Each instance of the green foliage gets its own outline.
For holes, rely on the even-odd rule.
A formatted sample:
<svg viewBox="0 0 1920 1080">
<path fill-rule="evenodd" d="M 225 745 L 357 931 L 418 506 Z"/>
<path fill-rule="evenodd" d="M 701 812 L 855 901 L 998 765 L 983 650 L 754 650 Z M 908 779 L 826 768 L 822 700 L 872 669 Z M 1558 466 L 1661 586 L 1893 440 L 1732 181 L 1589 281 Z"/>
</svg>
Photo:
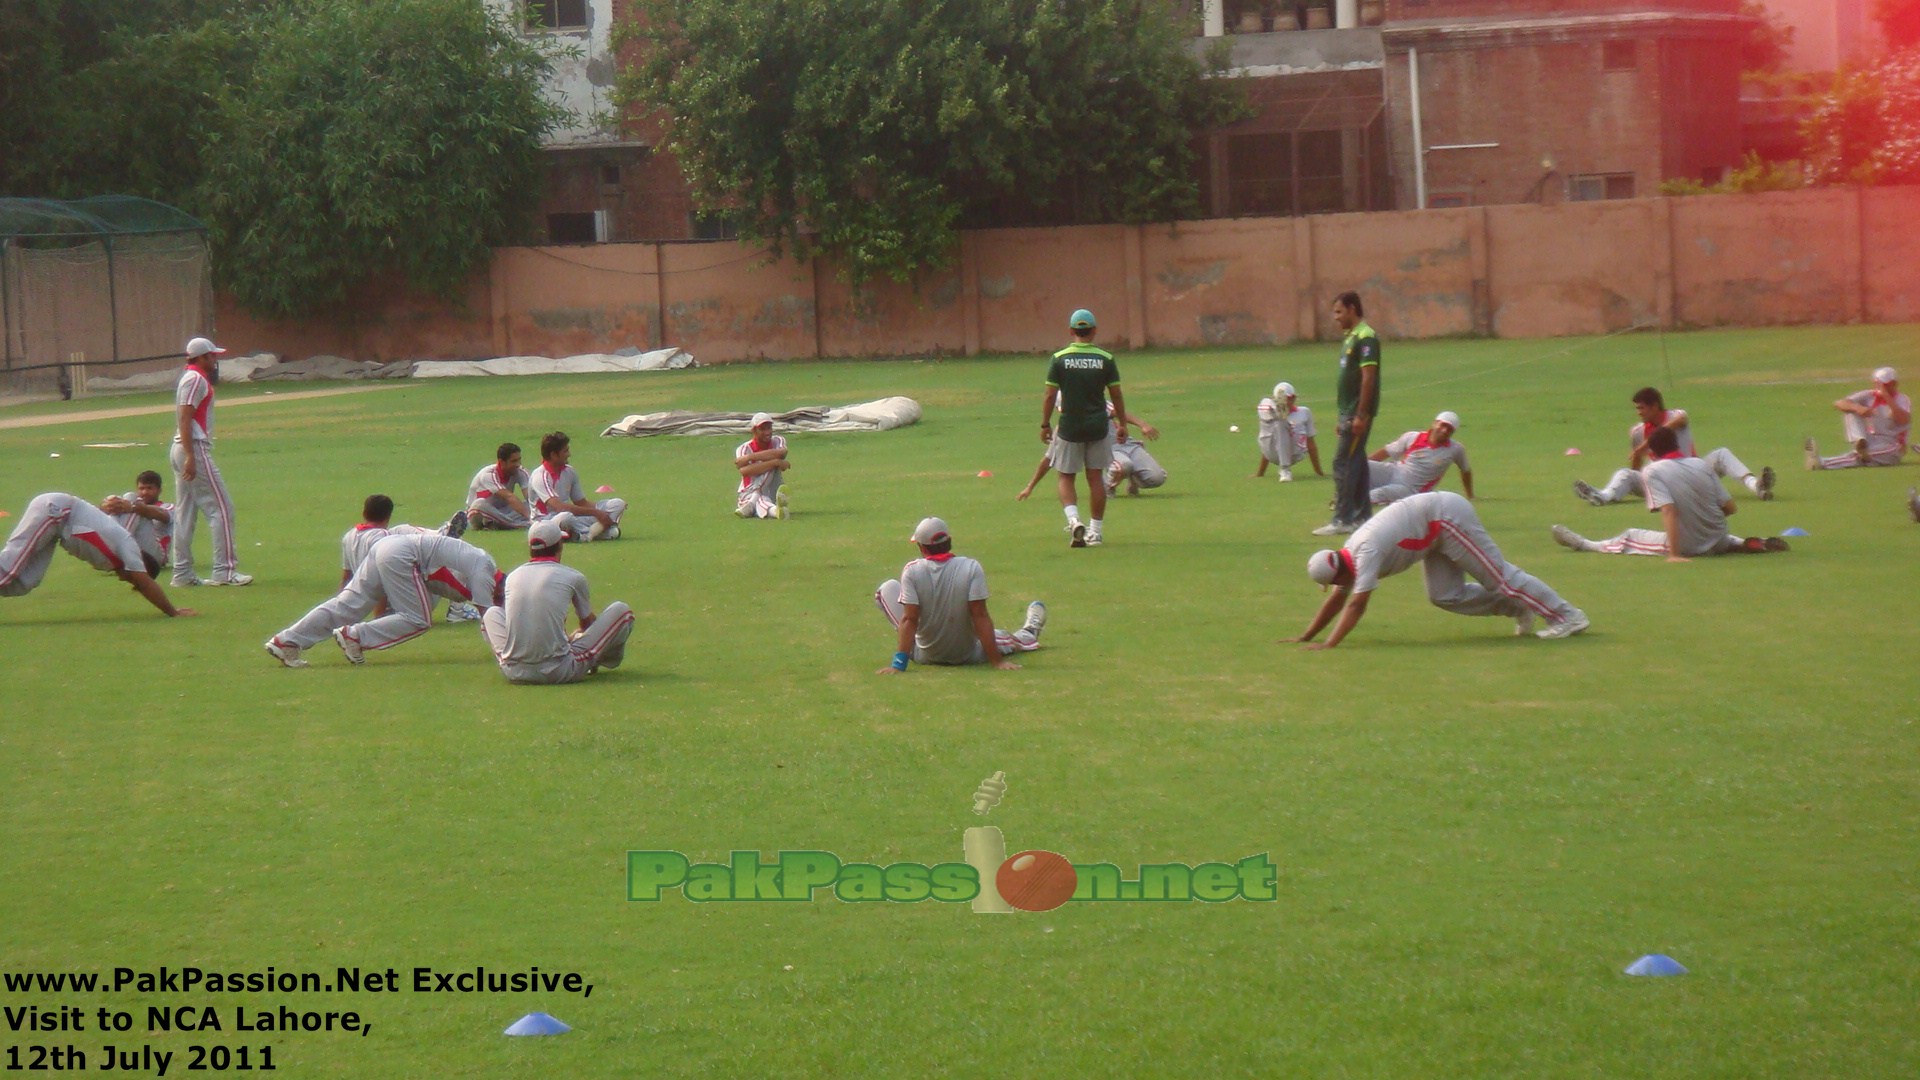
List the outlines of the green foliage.
<svg viewBox="0 0 1920 1080">
<path fill-rule="evenodd" d="M 1890 49 L 1897 52 L 1920 44 L 1920 0 L 1875 0 L 1872 15 L 1879 25 Z"/>
<path fill-rule="evenodd" d="M 1804 129 L 1815 180 L 1830 184 L 1920 184 L 1920 50 L 1919 46 L 1892 55 L 1871 68 L 1837 73 L 1830 88 L 1818 97 Z"/>
<path fill-rule="evenodd" d="M 1662 182 L 1659 189 L 1663 195 L 1680 196 L 1712 194 L 1746 194 L 1776 191 L 1797 190 L 1808 185 L 1800 162 L 1772 162 L 1763 160 L 1757 152 L 1749 151 L 1740 167 L 1730 172 L 1722 181 L 1710 185 L 1689 177 L 1672 179 Z"/>
<path fill-rule="evenodd" d="M 453 295 L 494 245 L 519 241 L 544 179 L 540 139 L 565 117 L 542 93 L 551 60 L 542 37 L 523 37 L 510 17 L 476 0 L 202 0 L 37 0 L 39 23 L 9 5 L 0 17 L 0 60 L 7 64 L 5 109 L 0 109 L 0 183 L 12 193 L 73 197 L 110 192 L 136 194 L 179 206 L 210 223 L 217 281 L 248 308 L 274 317 L 308 313 L 340 303 L 354 286 L 387 271 L 440 295 Z"/>
<path fill-rule="evenodd" d="M 1740 0 L 1740 14 L 1756 21 L 1741 45 L 1742 71 L 1774 73 L 1783 69 L 1796 29 L 1778 16 L 1760 0 Z"/>
<path fill-rule="evenodd" d="M 474 0 L 408 0 L 368 6 L 355 0 L 316 0 L 251 21 L 246 32 L 257 55 L 251 78 L 222 96 L 204 157 L 206 171 L 195 203 L 212 227 L 221 279 L 246 306 L 270 315 L 290 315 L 339 303 L 350 287 L 378 271 L 395 270 L 416 286 L 451 296 L 495 244 L 514 241 L 541 188 L 541 139 L 563 116 L 540 92 L 549 60 L 505 18 Z"/>
<path fill-rule="evenodd" d="M 1011 197 L 1055 208 L 1073 222 L 1147 221 L 1191 214 L 1196 206 L 1191 132 L 1234 114 L 1233 91 L 1191 56 L 1183 20 L 1166 5 L 1135 0 L 934 0 L 920 5 L 883 0 L 778 0 L 743 6 L 724 0 L 643 0 L 641 18 L 622 27 L 622 39 L 639 43 L 644 60 L 621 75 L 620 100 L 667 116 L 669 147 L 678 155 L 701 210 L 732 213 L 743 235 L 804 256 L 823 251 L 838 259 L 855 282 L 883 273 L 900 281 L 952 257 L 959 227 L 990 223 L 989 207 Z"/>
</svg>

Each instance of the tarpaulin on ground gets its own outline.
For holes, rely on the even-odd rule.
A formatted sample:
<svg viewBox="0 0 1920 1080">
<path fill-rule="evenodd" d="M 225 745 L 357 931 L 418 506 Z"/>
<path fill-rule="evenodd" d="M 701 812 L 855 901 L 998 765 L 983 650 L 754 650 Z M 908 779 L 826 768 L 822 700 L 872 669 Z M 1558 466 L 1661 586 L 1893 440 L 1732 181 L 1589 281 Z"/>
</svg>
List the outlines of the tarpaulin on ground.
<svg viewBox="0 0 1920 1080">
<path fill-rule="evenodd" d="M 921 417 L 921 406 L 911 398 L 897 396 L 840 407 L 807 407 L 774 414 L 775 431 L 839 432 L 888 430 L 917 423 Z M 601 436 L 706 435 L 743 435 L 748 432 L 752 414 L 744 412 L 672 411 L 630 415 L 605 429 Z"/>
<path fill-rule="evenodd" d="M 285 363 L 272 353 L 222 357 L 219 367 L 220 381 L 228 383 L 458 377 L 494 375 L 528 375 L 671 370 L 699 366 L 693 356 L 681 348 L 665 348 L 642 353 L 637 350 L 561 357 L 514 356 L 475 361 L 398 361 L 386 363 L 355 360 L 324 354 Z M 93 392 L 170 388 L 178 381 L 179 368 L 119 378 L 95 377 L 87 380 L 87 389 Z"/>
</svg>

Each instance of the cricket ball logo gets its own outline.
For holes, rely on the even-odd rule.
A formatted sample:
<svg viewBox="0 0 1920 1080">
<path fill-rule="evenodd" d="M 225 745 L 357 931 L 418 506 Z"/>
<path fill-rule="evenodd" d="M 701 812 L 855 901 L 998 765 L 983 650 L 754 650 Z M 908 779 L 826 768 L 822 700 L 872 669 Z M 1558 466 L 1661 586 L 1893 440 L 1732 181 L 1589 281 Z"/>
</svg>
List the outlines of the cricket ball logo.
<svg viewBox="0 0 1920 1080">
<path fill-rule="evenodd" d="M 979 913 L 1003 913 L 1017 910 L 1043 912 L 1059 907 L 1071 899 L 1078 887 L 1078 875 L 1072 863 L 1059 853 L 1038 849 L 1023 851 L 1007 858 L 1003 833 L 995 826 L 968 827 L 963 838 L 964 860 L 979 873 L 980 893 L 972 900 L 972 909 Z M 981 783 L 974 793 L 973 812 L 982 817 L 1001 802 L 1007 790 L 1004 771 L 997 771 Z"/>
</svg>

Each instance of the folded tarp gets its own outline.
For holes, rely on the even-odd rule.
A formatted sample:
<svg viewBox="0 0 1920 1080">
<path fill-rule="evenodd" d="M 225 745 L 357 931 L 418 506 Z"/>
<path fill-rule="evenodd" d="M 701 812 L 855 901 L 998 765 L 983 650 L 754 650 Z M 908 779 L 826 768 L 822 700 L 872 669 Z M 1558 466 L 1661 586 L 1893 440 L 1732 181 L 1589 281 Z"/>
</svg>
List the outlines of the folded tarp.
<svg viewBox="0 0 1920 1080">
<path fill-rule="evenodd" d="M 613 354 L 585 354 L 562 358 L 531 356 L 503 357 L 480 361 L 421 361 L 414 365 L 413 378 L 423 378 L 487 375 L 527 375 L 571 373 L 627 372 L 676 369 L 698 366 L 691 354 L 679 348 L 665 348 L 635 355 Z"/>
<path fill-rule="evenodd" d="M 897 396 L 841 407 L 809 407 L 773 414 L 776 432 L 799 431 L 822 432 L 879 431 L 915 424 L 921 417 L 921 407 L 911 398 Z M 601 436 L 704 435 L 746 435 L 752 415 L 745 412 L 706 412 L 675 410 L 664 412 L 630 415 L 605 429 Z"/>
</svg>

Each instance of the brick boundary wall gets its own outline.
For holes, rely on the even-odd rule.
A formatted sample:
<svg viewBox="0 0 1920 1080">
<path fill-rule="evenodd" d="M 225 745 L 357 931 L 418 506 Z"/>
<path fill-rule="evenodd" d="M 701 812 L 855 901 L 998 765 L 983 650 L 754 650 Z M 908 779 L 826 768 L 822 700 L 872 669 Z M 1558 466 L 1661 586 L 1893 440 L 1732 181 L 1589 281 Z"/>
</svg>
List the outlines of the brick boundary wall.
<svg viewBox="0 0 1920 1080">
<path fill-rule="evenodd" d="M 1544 337 L 1606 333 L 1644 324 L 1674 328 L 1920 320 L 1920 187 L 1797 192 L 1113 226 L 967 232 L 954 265 L 905 286 L 883 281 L 857 291 L 844 285 L 830 264 L 767 259 L 762 250 L 736 243 L 649 243 L 502 249 L 456 304 L 426 299 L 389 285 L 362 290 L 349 317 L 295 321 L 257 321 L 220 297 L 219 336 L 228 349 L 273 351 L 295 360 L 322 352 L 370 360 L 572 354 L 668 344 L 688 349 L 703 363 L 759 359 L 1035 352 L 1059 346 L 1071 310 L 1089 306 L 1101 320 L 1101 343 L 1120 348 L 1278 344 L 1329 337 L 1328 303 L 1342 289 L 1359 290 L 1373 325 L 1393 339 L 1450 336 Z"/>
</svg>

